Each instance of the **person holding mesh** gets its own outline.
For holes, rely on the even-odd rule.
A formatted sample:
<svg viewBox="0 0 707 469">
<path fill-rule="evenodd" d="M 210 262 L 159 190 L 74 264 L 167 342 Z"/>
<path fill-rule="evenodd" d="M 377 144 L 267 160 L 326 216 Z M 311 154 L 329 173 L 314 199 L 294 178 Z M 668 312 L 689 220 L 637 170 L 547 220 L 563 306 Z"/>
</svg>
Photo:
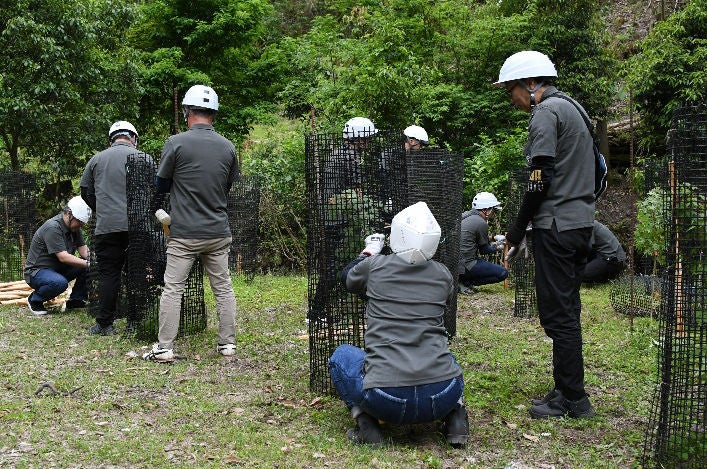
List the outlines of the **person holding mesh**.
<svg viewBox="0 0 707 469">
<path fill-rule="evenodd" d="M 463 403 L 464 381 L 461 368 L 450 352 L 444 324 L 444 307 L 455 294 L 453 278 L 446 266 L 432 259 L 439 244 L 441 229 L 425 202 L 418 202 L 395 215 L 391 223 L 390 247 L 394 254 L 380 255 L 386 236 L 374 233 L 366 238 L 364 250 L 342 270 L 341 278 L 349 292 L 367 296 L 366 316 L 365 351 L 349 344 L 339 345 L 328 361 L 333 384 L 355 420 L 357 425 L 347 431 L 347 438 L 356 443 L 378 445 L 384 443 L 379 420 L 392 424 L 405 424 L 443 421 L 446 441 L 453 446 L 464 446 L 469 438 L 468 418 Z"/>
</svg>

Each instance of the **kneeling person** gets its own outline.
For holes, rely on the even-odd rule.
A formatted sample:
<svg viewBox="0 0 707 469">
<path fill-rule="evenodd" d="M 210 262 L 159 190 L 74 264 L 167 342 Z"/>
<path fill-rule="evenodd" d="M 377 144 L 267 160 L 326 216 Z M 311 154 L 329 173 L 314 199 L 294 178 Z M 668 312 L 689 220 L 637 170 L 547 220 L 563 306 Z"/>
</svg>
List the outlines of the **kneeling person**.
<svg viewBox="0 0 707 469">
<path fill-rule="evenodd" d="M 466 445 L 469 435 L 468 419 L 463 402 L 463 379 L 462 370 L 450 352 L 444 325 L 444 310 L 447 303 L 455 294 L 452 275 L 444 265 L 431 259 L 437 248 L 441 233 L 440 227 L 424 201 L 402 210 L 392 219 L 390 243 L 394 255 L 379 255 L 384 245 L 384 235 L 374 234 L 366 238 L 366 248 L 342 272 L 341 276 L 349 292 L 367 295 L 365 350 L 346 344 L 339 346 L 328 360 L 332 381 L 358 424 L 347 432 L 347 438 L 358 443 L 379 444 L 383 441 L 378 420 L 394 424 L 424 423 L 439 420 L 444 422 L 446 440 L 454 446 Z"/>
<path fill-rule="evenodd" d="M 30 311 L 37 315 L 48 314 L 43 303 L 54 298 L 66 290 L 70 281 L 75 279 L 76 281 L 66 304 L 67 309 L 84 307 L 87 299 L 86 274 L 89 263 L 89 252 L 80 229 L 90 218 L 91 210 L 80 196 L 76 196 L 69 201 L 63 212 L 46 221 L 33 235 L 24 270 L 25 280 L 35 291 L 28 296 L 27 303 Z M 80 258 L 73 254 L 78 251 Z"/>
</svg>

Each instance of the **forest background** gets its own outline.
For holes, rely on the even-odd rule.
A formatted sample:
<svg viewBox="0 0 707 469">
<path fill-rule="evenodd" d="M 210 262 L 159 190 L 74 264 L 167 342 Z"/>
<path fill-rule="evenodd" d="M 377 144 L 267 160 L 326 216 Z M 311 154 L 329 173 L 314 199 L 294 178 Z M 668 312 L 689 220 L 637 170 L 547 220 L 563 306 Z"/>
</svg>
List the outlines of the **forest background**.
<svg viewBox="0 0 707 469">
<path fill-rule="evenodd" d="M 504 201 L 509 171 L 523 166 L 522 145 L 526 135 L 527 115 L 513 108 L 503 90 L 491 87 L 505 58 L 518 50 L 537 49 L 551 56 L 559 72 L 558 87 L 580 101 L 594 120 L 616 179 L 626 175 L 630 152 L 637 163 L 664 155 L 672 111 L 684 103 L 705 102 L 707 86 L 707 0 L 674 1 L 604 0 L 377 0 L 0 0 L 0 48 L 3 52 L 0 75 L 0 170 L 26 171 L 37 176 L 40 208 L 45 216 L 53 215 L 75 190 L 87 159 L 107 146 L 107 128 L 116 120 L 130 120 L 140 132 L 140 150 L 158 156 L 166 136 L 185 129 L 179 104 L 187 87 L 199 83 L 212 85 L 219 95 L 220 107 L 215 128 L 238 144 L 244 174 L 260 176 L 263 190 L 260 219 L 261 265 L 263 270 L 303 269 L 305 265 L 305 221 L 304 135 L 313 131 L 339 133 L 346 119 L 358 115 L 370 117 L 380 129 L 401 129 L 414 123 L 426 128 L 433 144 L 465 156 L 465 207 L 477 190 L 492 190 Z"/>
</svg>

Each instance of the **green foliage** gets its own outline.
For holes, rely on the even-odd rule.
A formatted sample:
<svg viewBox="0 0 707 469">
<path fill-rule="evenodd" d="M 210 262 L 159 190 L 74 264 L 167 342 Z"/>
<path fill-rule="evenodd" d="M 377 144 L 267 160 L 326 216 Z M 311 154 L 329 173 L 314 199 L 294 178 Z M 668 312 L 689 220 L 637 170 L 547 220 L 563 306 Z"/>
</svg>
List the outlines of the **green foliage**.
<svg viewBox="0 0 707 469">
<path fill-rule="evenodd" d="M 465 161 L 464 185 L 464 207 L 470 207 L 473 197 L 477 192 L 486 191 L 494 193 L 503 204 L 503 195 L 507 193 L 509 173 L 515 169 L 522 168 L 526 163 L 523 153 L 523 148 L 527 135 L 527 131 L 520 129 L 515 129 L 508 133 L 499 133 L 493 139 L 485 134 L 480 136 L 481 142 L 476 145 L 476 151 L 473 157 Z"/>
<path fill-rule="evenodd" d="M 108 127 L 116 115 L 129 115 L 135 113 L 139 88 L 135 85 L 137 74 L 132 52 L 126 48 L 123 38 L 133 16 L 134 2 L 126 0 L 110 0 L 105 2 L 41 0 L 20 0 L 6 3 L 0 10 L 0 47 L 3 51 L 3 65 L 0 71 L 0 132 L 8 160 L 5 165 L 17 170 L 35 158 L 34 171 L 43 179 L 54 181 L 62 175 L 74 175 L 83 164 L 83 158 L 105 142 Z"/>
<path fill-rule="evenodd" d="M 259 177 L 262 189 L 259 235 L 260 239 L 260 251 L 263 266 L 277 269 L 288 268 L 303 269 L 306 261 L 305 248 L 306 233 L 304 227 L 306 217 L 304 147 L 303 133 L 299 128 L 277 133 L 271 127 L 265 127 L 267 134 L 257 143 L 252 143 L 243 155 L 242 173 Z M 285 122 L 281 121 L 275 124 L 284 127 Z"/>
<path fill-rule="evenodd" d="M 640 53 L 634 56 L 627 62 L 625 70 L 627 84 L 633 87 L 635 106 L 641 117 L 639 134 L 641 144 L 651 151 L 662 148 L 671 122 L 673 111 L 684 103 L 704 101 L 707 97 L 707 18 L 707 0 L 694 0 L 686 3 L 682 10 L 657 23 L 654 28 L 640 45 Z"/>
<path fill-rule="evenodd" d="M 649 192 L 645 198 L 637 203 L 637 222 L 634 237 L 635 246 L 638 252 L 649 258 L 653 258 L 655 253 L 657 253 L 659 262 L 665 266 L 665 240 L 668 220 L 665 211 L 667 193 L 663 189 L 655 188 Z"/>
<path fill-rule="evenodd" d="M 372 196 L 360 194 L 357 189 L 348 189 L 332 197 L 327 207 L 330 212 L 328 219 L 343 219 L 347 221 L 342 235 L 343 239 L 355 240 L 359 239 L 363 240 L 370 233 L 371 227 L 375 225 L 378 215 L 382 211 L 383 205 L 382 201 Z M 340 243 L 335 258 L 347 260 L 354 259 L 360 251 L 360 246 L 355 243 Z"/>
</svg>

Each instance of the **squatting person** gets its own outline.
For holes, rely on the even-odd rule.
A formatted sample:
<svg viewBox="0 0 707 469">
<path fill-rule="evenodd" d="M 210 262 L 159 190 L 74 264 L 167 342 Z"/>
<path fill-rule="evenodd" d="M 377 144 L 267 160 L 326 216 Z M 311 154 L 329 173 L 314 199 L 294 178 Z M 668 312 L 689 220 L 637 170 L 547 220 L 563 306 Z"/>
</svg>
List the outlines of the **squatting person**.
<svg viewBox="0 0 707 469">
<path fill-rule="evenodd" d="M 440 227 L 425 203 L 419 202 L 398 213 L 391 222 L 390 246 L 394 254 L 380 255 L 384 242 L 384 234 L 374 234 L 367 237 L 365 250 L 342 271 L 341 278 L 350 292 L 365 295 L 368 299 L 366 310 L 365 350 L 346 344 L 339 346 L 330 358 L 329 365 L 332 381 L 356 422 L 356 426 L 347 432 L 347 438 L 358 443 L 377 445 L 383 442 L 379 420 L 393 424 L 421 423 L 442 420 L 445 425 L 445 435 L 448 442 L 456 447 L 466 444 L 469 436 L 468 418 L 463 403 L 464 382 L 461 368 L 450 352 L 444 326 L 444 307 L 455 294 L 452 275 L 444 265 L 431 259 L 437 249 L 441 233 Z"/>
<path fill-rule="evenodd" d="M 46 315 L 47 311 L 43 303 L 54 298 L 66 290 L 70 281 L 76 279 L 66 306 L 67 309 L 81 308 L 85 306 L 87 298 L 86 273 L 90 265 L 88 249 L 84 241 L 81 229 L 91 216 L 91 210 L 80 197 L 76 196 L 71 199 L 62 212 L 46 221 L 33 235 L 25 264 L 24 273 L 25 282 L 35 290 L 27 297 L 27 304 L 31 312 L 36 315 Z M 80 257 L 74 256 L 77 251 Z"/>
</svg>

